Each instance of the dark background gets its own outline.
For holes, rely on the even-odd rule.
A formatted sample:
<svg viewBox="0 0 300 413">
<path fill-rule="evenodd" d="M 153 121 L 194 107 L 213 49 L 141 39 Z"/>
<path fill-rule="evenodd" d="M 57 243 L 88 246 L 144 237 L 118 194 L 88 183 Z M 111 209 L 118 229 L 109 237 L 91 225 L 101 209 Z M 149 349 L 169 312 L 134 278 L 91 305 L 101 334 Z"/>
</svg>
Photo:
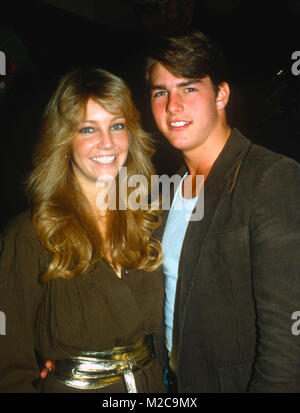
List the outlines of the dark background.
<svg viewBox="0 0 300 413">
<path fill-rule="evenodd" d="M 159 135 L 152 121 L 143 80 L 142 54 L 154 35 L 170 34 L 191 26 L 199 29 L 214 39 L 224 50 L 231 69 L 231 99 L 228 109 L 229 120 L 253 141 L 300 161 L 299 138 L 299 90 L 300 76 L 294 76 L 291 71 L 293 52 L 300 49 L 299 27 L 300 1 L 271 2 L 267 1 L 167 0 L 138 0 L 16 1 L 1 1 L 0 12 L 0 49 L 6 53 L 7 63 L 7 73 L 5 77 L 6 89 L 0 89 L 1 153 L 1 211 L 0 230 L 8 219 L 26 208 L 26 202 L 22 187 L 24 178 L 31 167 L 32 151 L 37 139 L 42 112 L 61 75 L 67 71 L 80 65 L 95 65 L 111 71 L 125 79 L 132 90 L 134 100 L 142 114 L 144 127 L 156 138 L 157 153 L 153 159 L 159 173 L 175 173 L 181 161 L 180 155 Z"/>
</svg>

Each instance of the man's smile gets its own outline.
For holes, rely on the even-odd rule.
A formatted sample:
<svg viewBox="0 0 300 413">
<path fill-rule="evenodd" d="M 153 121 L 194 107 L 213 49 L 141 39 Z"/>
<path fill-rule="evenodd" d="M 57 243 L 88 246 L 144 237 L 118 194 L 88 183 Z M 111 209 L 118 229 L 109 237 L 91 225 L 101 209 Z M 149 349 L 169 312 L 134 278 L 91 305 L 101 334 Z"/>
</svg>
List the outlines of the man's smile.
<svg viewBox="0 0 300 413">
<path fill-rule="evenodd" d="M 192 123 L 189 121 L 178 120 L 167 123 L 172 130 L 180 130 L 184 129 L 190 125 Z"/>
</svg>

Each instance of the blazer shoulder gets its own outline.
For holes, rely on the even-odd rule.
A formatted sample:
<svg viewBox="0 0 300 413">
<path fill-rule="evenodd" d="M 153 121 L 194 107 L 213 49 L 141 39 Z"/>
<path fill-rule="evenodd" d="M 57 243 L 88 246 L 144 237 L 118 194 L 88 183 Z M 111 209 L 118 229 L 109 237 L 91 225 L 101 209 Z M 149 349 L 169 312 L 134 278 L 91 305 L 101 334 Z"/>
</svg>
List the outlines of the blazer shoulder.
<svg viewBox="0 0 300 413">
<path fill-rule="evenodd" d="M 300 164 L 293 159 L 264 147 L 256 144 L 252 144 L 248 153 L 246 157 L 245 162 L 246 166 L 251 167 L 259 174 L 267 170 L 271 167 L 275 167 L 276 169 L 284 171 L 286 168 L 300 171 Z"/>
</svg>

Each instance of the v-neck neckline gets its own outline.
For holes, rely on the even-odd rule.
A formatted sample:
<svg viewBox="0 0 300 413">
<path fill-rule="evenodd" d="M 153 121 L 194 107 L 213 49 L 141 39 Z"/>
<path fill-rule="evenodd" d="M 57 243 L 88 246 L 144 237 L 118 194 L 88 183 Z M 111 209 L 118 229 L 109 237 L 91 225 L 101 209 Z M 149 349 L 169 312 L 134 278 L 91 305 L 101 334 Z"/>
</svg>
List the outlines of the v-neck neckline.
<svg viewBox="0 0 300 413">
<path fill-rule="evenodd" d="M 117 278 L 118 279 L 123 280 L 125 278 L 124 275 L 125 274 L 127 274 L 127 270 L 125 270 L 122 266 L 121 269 L 121 273 L 119 276 L 118 274 L 115 270 L 113 266 L 105 259 L 103 257 L 103 260 L 110 269 L 113 274 L 113 276 Z"/>
</svg>

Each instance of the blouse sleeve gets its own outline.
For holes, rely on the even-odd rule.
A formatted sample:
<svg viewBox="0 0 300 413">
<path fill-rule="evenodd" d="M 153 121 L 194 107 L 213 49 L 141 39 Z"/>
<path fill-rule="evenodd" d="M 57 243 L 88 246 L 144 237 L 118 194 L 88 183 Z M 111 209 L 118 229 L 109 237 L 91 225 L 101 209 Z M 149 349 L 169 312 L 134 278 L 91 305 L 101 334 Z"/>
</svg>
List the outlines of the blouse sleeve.
<svg viewBox="0 0 300 413">
<path fill-rule="evenodd" d="M 35 354 L 35 339 L 36 323 L 41 293 L 41 287 L 38 281 L 39 270 L 38 241 L 24 233 L 14 225 L 1 235 L 0 240 L 0 309 L 1 313 L 0 336 L 0 392 L 37 392 L 33 382 L 38 379 L 40 371 Z"/>
</svg>

